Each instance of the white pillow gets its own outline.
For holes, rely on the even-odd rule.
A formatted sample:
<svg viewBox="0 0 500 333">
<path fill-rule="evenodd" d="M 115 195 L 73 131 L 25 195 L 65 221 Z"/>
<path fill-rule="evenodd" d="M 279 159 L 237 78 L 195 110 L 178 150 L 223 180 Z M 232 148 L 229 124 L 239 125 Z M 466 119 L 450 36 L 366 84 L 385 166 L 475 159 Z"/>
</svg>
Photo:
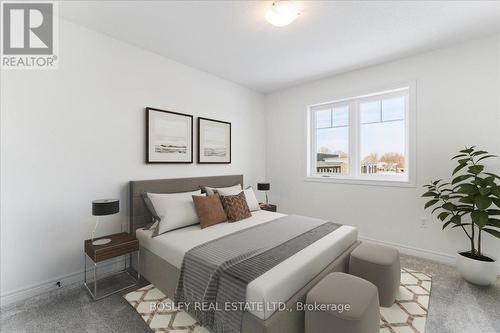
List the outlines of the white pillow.
<svg viewBox="0 0 500 333">
<path fill-rule="evenodd" d="M 246 189 L 245 188 L 244 192 L 248 207 L 249 207 L 250 211 L 255 211 L 260 210 L 260 206 L 254 192 L 253 188 L 250 187 Z"/>
<path fill-rule="evenodd" d="M 200 190 L 191 192 L 175 193 L 168 194 L 148 193 L 147 194 L 151 201 L 156 212 L 160 218 L 160 221 L 153 234 L 153 237 L 172 230 L 199 223 L 199 221 L 192 198 L 192 195 L 202 195 Z"/>
<path fill-rule="evenodd" d="M 234 185 L 234 186 L 219 188 L 205 187 L 207 194 L 208 195 L 212 195 L 216 193 L 218 193 L 221 195 L 235 195 L 239 194 L 242 190 L 242 188 L 241 184 Z"/>
<path fill-rule="evenodd" d="M 255 211 L 260 210 L 260 207 L 258 201 L 252 188 L 250 187 L 242 191 L 244 192 L 248 207 L 249 207 L 250 211 Z M 242 192 L 241 188 L 231 187 L 229 188 L 225 188 L 217 189 L 219 195 L 223 196 L 236 195 Z"/>
</svg>

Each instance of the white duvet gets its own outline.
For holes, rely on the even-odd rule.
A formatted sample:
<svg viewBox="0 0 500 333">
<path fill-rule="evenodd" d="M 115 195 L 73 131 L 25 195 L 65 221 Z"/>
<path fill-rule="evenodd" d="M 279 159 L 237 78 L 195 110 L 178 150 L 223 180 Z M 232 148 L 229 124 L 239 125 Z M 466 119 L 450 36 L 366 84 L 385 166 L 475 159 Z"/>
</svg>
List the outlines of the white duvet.
<svg viewBox="0 0 500 333">
<path fill-rule="evenodd" d="M 312 279 L 330 263 L 357 240 L 357 228 L 349 226 L 341 226 L 333 232 L 293 255 L 247 285 L 247 301 L 253 304 L 260 302 L 267 304 L 276 304 L 276 302 L 285 302 Z M 252 212 L 252 217 L 244 220 L 232 223 L 222 223 L 203 229 L 196 225 L 168 232 L 153 238 L 151 230 L 137 230 L 136 235 L 142 246 L 167 261 L 174 266 L 180 269 L 184 255 L 187 251 L 196 246 L 228 234 L 284 216 L 283 214 L 261 210 Z M 275 311 L 271 306 L 256 306 L 248 311 L 264 320 L 270 317 Z"/>
</svg>

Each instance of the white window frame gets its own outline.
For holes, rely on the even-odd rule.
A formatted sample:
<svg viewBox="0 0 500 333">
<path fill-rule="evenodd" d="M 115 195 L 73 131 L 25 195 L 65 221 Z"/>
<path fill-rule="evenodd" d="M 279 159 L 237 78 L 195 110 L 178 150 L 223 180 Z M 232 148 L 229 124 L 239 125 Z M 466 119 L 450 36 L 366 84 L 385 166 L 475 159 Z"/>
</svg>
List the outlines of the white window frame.
<svg viewBox="0 0 500 333">
<path fill-rule="evenodd" d="M 307 150 L 306 181 L 369 185 L 411 187 L 416 187 L 416 82 L 406 82 L 408 83 L 394 85 L 381 89 L 374 89 L 367 92 L 347 95 L 353 97 L 345 97 L 336 99 L 332 101 L 307 106 Z M 360 114 L 358 108 L 360 102 L 364 102 L 372 100 L 379 100 L 382 95 L 386 98 L 392 95 L 401 96 L 401 92 L 407 90 L 405 117 L 405 161 L 407 177 L 401 180 L 401 176 L 385 175 L 361 174 L 359 166 L 360 164 L 360 125 L 359 118 Z M 335 174 L 327 175 L 315 173 L 316 159 L 316 126 L 315 111 L 322 106 L 334 105 L 335 104 L 349 104 L 349 174 Z"/>
</svg>

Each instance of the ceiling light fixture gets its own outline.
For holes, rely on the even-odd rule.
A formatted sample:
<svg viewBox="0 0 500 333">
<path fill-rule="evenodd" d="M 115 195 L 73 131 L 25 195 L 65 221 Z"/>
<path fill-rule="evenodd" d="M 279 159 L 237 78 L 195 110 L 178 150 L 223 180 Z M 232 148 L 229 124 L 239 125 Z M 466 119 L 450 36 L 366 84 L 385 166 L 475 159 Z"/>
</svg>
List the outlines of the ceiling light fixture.
<svg viewBox="0 0 500 333">
<path fill-rule="evenodd" d="M 290 1 L 283 0 L 279 1 L 275 1 L 272 5 L 268 10 L 265 17 L 268 22 L 273 25 L 279 27 L 285 26 L 291 23 L 296 19 L 299 14 L 297 7 Z"/>
</svg>

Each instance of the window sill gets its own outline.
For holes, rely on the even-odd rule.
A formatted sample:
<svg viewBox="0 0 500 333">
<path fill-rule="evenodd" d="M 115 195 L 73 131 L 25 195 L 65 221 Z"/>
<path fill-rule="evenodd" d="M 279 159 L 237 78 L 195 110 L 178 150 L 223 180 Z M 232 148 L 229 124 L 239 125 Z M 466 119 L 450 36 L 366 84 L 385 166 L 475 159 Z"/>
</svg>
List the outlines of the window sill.
<svg viewBox="0 0 500 333">
<path fill-rule="evenodd" d="M 395 187 L 416 188 L 416 184 L 411 181 L 403 181 L 395 179 L 366 179 L 354 178 L 329 176 L 325 177 L 321 176 L 306 176 L 303 181 L 312 182 L 322 182 L 329 183 L 348 184 L 357 185 L 374 186 Z"/>
</svg>

